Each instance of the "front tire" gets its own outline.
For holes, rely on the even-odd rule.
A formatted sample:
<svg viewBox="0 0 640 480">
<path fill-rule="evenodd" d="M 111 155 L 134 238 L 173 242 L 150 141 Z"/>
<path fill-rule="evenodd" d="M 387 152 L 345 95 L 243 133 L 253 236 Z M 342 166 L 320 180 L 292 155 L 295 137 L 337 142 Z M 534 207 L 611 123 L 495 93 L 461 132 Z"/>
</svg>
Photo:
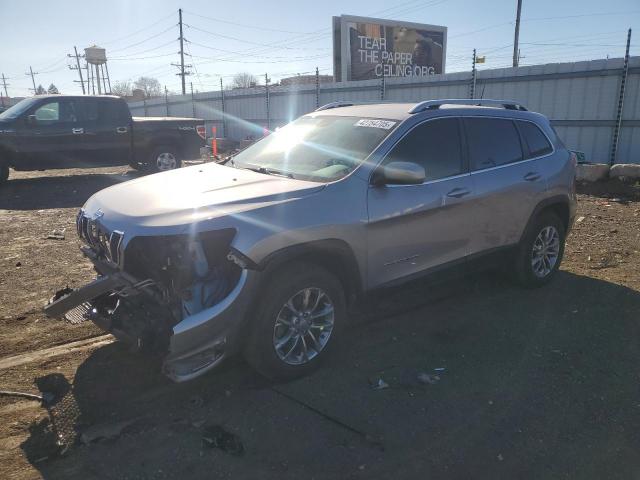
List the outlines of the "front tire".
<svg viewBox="0 0 640 480">
<path fill-rule="evenodd" d="M 336 277 L 324 269 L 315 265 L 299 263 L 279 270 L 270 278 L 255 311 L 256 317 L 250 326 L 251 332 L 245 347 L 245 358 L 252 367 L 266 377 L 278 381 L 286 381 L 308 374 L 317 368 L 335 346 L 339 338 L 346 319 L 345 299 L 342 285 Z"/>
<path fill-rule="evenodd" d="M 515 272 L 517 281 L 523 286 L 529 288 L 535 288 L 546 284 L 556 275 L 562 260 L 565 244 L 565 226 L 558 216 L 550 212 L 545 212 L 538 216 L 528 228 L 518 247 L 516 258 Z"/>
<path fill-rule="evenodd" d="M 157 172 L 173 170 L 181 167 L 182 162 L 175 147 L 168 145 L 162 145 L 153 149 L 148 166 L 151 171 Z"/>
</svg>

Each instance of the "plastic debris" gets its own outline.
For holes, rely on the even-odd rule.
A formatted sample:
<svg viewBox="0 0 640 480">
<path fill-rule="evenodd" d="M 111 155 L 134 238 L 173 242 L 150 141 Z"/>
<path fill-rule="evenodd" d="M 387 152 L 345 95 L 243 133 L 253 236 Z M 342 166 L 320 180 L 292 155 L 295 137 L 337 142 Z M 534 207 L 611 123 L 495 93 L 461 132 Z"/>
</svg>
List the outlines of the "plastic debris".
<svg viewBox="0 0 640 480">
<path fill-rule="evenodd" d="M 581 216 L 577 218 L 576 223 L 580 223 L 585 220 L 585 216 Z"/>
<path fill-rule="evenodd" d="M 47 235 L 46 239 L 62 240 L 66 239 L 64 234 L 66 229 L 61 229 L 63 230 L 54 230 L 49 234 Z"/>
<path fill-rule="evenodd" d="M 385 382 L 382 378 L 378 378 L 378 379 L 374 381 L 370 381 L 372 389 L 376 390 L 380 390 L 390 388 L 389 384 Z"/>
<path fill-rule="evenodd" d="M 447 369 L 444 367 L 437 367 L 439 368 L 434 368 L 434 371 L 439 372 L 443 372 Z"/>
<path fill-rule="evenodd" d="M 440 376 L 423 372 L 422 372 L 418 374 L 417 378 L 421 383 L 428 384 L 433 384 L 437 383 L 440 379 Z"/>
<path fill-rule="evenodd" d="M 227 431 L 222 427 L 217 425 L 213 425 L 205 428 L 202 438 L 203 444 L 211 448 L 217 448 L 233 455 L 239 456 L 244 453 L 244 447 L 240 439 L 232 433 Z"/>
<path fill-rule="evenodd" d="M 504 459 L 505 458 L 501 455 L 503 454 L 498 454 L 497 458 L 499 461 L 503 461 Z"/>
</svg>

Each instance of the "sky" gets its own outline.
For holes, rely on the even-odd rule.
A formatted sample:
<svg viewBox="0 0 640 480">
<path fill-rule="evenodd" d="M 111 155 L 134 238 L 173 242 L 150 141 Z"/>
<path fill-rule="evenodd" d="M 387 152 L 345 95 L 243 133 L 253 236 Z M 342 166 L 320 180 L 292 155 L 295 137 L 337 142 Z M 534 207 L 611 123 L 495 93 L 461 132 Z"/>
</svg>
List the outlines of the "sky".
<svg viewBox="0 0 640 480">
<path fill-rule="evenodd" d="M 0 0 L 0 75 L 6 75 L 9 96 L 30 95 L 31 79 L 26 73 L 32 66 L 36 82 L 46 87 L 53 82 L 63 94 L 81 93 L 77 72 L 68 67 L 76 61 L 67 57 L 76 45 L 80 51 L 93 43 L 106 48 L 111 81 L 132 81 L 143 75 L 156 78 L 171 91 L 180 91 L 180 80 L 172 63 L 179 62 L 178 8 L 183 8 L 186 63 L 193 65 L 188 82 L 193 82 L 194 91 L 218 90 L 220 79 L 227 85 L 235 72 L 250 72 L 263 79 L 266 72 L 273 81 L 299 73 L 313 73 L 318 66 L 321 74 L 332 74 L 331 16 L 344 14 L 376 17 L 448 26 L 446 72 L 470 70 L 472 49 L 487 57 L 479 69 L 487 69 L 511 66 L 516 6 L 518 0 L 326 0 L 322 1 L 280 0 L 274 1 L 236 0 L 232 2 L 152 0 L 73 0 L 17 2 L 12 0 Z M 627 28 L 633 28 L 631 54 L 640 55 L 640 2 L 636 0 L 523 0 L 520 40 L 521 65 L 624 56 Z"/>
</svg>

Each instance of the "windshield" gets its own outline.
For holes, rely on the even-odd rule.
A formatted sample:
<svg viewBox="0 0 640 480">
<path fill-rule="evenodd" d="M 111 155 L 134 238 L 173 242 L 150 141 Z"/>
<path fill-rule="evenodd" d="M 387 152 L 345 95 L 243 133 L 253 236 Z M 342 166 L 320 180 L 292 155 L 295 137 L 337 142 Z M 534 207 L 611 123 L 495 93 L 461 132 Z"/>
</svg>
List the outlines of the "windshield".
<svg viewBox="0 0 640 480">
<path fill-rule="evenodd" d="M 263 173 L 288 176 L 293 178 L 321 182 L 333 181 L 344 177 L 355 169 L 397 125 L 397 121 L 351 117 L 327 116 L 303 116 L 236 155 L 232 161 L 233 167 L 254 169 Z"/>
<path fill-rule="evenodd" d="M 17 118 L 21 115 L 32 106 L 36 99 L 32 98 L 28 98 L 21 101 L 0 114 L 0 119 L 13 119 Z"/>
</svg>

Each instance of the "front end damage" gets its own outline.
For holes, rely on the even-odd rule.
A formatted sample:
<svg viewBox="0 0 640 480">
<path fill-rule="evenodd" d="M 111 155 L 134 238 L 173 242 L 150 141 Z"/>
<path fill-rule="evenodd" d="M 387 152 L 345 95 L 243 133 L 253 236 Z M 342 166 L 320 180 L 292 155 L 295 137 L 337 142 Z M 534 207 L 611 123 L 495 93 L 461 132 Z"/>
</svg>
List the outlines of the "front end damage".
<svg viewBox="0 0 640 480">
<path fill-rule="evenodd" d="M 78 216 L 78 234 L 86 244 L 81 250 L 93 263 L 98 274 L 95 280 L 82 288 L 60 290 L 45 308 L 46 315 L 53 317 L 64 317 L 73 322 L 89 319 L 106 331 L 130 345 L 133 350 L 148 353 L 163 358 L 163 372 L 176 381 L 184 381 L 199 375 L 218 364 L 237 344 L 237 332 L 249 302 L 247 291 L 252 281 L 251 264 L 230 246 L 236 231 L 232 229 L 162 236 L 138 236 L 128 239 L 124 233 L 117 230 L 108 231 L 100 222 L 99 218 L 88 218 L 82 210 Z"/>
</svg>

